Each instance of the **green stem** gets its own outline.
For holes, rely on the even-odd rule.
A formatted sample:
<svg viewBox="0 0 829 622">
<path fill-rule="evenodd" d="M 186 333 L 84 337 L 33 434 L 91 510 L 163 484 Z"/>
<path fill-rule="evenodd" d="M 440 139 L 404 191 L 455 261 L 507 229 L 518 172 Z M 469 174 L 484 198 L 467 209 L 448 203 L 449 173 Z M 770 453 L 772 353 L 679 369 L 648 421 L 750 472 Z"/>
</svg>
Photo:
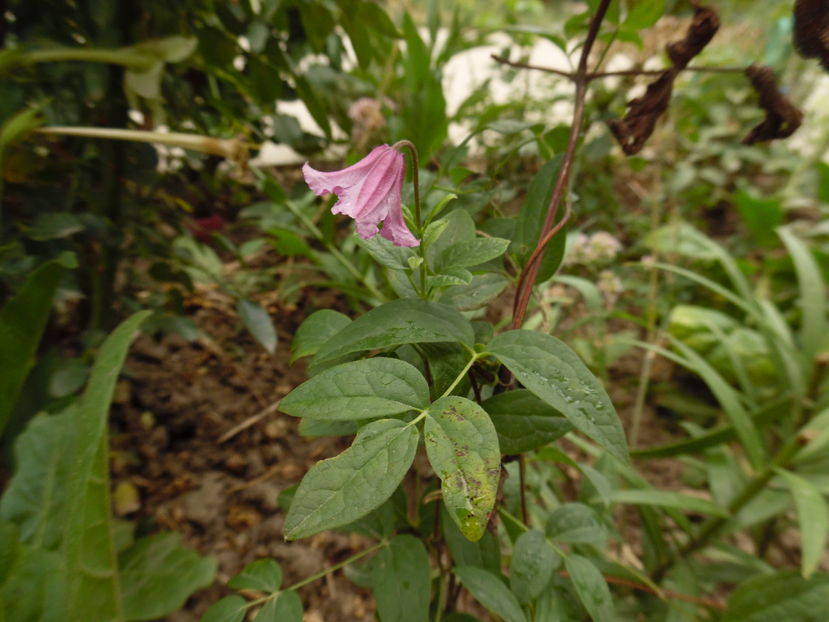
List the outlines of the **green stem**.
<svg viewBox="0 0 829 622">
<path fill-rule="evenodd" d="M 357 561 L 362 558 L 388 545 L 388 541 L 384 539 L 373 546 L 358 553 L 337 564 L 326 569 L 294 584 L 286 589 L 296 590 L 346 566 Z"/>
<path fill-rule="evenodd" d="M 319 228 L 300 210 L 290 201 L 284 202 L 288 208 L 316 239 L 322 243 L 326 248 L 344 267 L 357 280 L 364 285 L 371 295 L 381 302 L 385 302 L 385 297 L 373 284 L 366 280 L 365 276 L 334 246 L 328 243 Z M 261 178 L 265 175 L 258 171 L 256 172 Z"/>
<path fill-rule="evenodd" d="M 413 183 L 414 205 L 414 215 L 417 232 L 417 237 L 422 241 L 418 247 L 418 251 L 422 261 L 419 268 L 420 280 L 420 294 L 422 298 L 426 299 L 426 260 L 425 249 L 422 243 L 423 235 L 425 227 L 423 222 L 419 186 L 419 158 L 417 150 L 414 144 L 408 140 L 400 140 L 391 147 L 395 149 L 404 148 L 410 153 Z"/>
<path fill-rule="evenodd" d="M 456 387 L 471 368 L 474 363 L 483 355 L 481 354 L 473 352 L 473 356 L 448 388 L 444 392 L 440 397 L 442 398 L 448 396 Z"/>
<path fill-rule="evenodd" d="M 245 607 L 248 608 L 265 603 L 279 596 L 282 592 L 291 590 L 295 591 L 348 565 L 388 545 L 388 541 L 384 539 L 376 544 L 350 557 L 345 560 L 296 583 L 282 590 L 278 590 L 261 598 L 246 603 Z"/>
<path fill-rule="evenodd" d="M 107 63 L 124 66 L 139 71 L 146 71 L 161 60 L 156 56 L 126 48 L 118 49 L 100 49 L 59 47 L 50 49 L 29 51 L 21 55 L 17 60 L 20 64 L 30 64 L 61 61 L 77 61 Z"/>
</svg>

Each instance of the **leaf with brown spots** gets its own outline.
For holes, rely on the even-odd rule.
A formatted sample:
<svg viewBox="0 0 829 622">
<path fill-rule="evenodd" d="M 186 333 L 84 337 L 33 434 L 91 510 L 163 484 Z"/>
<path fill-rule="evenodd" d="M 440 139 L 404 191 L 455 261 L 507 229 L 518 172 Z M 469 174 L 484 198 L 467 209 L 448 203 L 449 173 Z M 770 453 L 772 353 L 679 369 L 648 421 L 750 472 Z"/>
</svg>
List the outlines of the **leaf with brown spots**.
<svg viewBox="0 0 829 622">
<path fill-rule="evenodd" d="M 436 401 L 429 407 L 424 429 L 424 438 L 429 461 L 441 481 L 442 498 L 448 512 L 466 538 L 473 542 L 479 540 L 484 534 L 490 515 L 495 503 L 500 471 L 500 452 L 496 430 L 487 413 L 476 402 L 457 396 L 447 396 Z"/>
</svg>

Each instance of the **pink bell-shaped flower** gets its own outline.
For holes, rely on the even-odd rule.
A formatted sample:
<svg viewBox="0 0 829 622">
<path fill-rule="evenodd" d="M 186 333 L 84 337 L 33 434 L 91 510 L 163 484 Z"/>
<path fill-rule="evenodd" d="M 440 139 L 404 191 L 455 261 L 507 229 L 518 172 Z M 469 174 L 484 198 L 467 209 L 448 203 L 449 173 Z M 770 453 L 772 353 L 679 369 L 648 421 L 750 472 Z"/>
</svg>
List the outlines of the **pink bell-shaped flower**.
<svg viewBox="0 0 829 622">
<path fill-rule="evenodd" d="M 378 224 L 383 223 L 380 234 L 397 246 L 414 247 L 420 243 L 406 226 L 402 212 L 401 193 L 405 170 L 405 160 L 403 154 L 388 145 L 380 145 L 372 150 L 366 157 L 353 165 L 339 171 L 325 172 L 317 171 L 305 163 L 302 170 L 307 184 L 317 196 L 335 193 L 339 199 L 332 209 L 332 213 L 344 213 L 356 221 L 358 235 L 367 240 L 378 233 Z"/>
</svg>

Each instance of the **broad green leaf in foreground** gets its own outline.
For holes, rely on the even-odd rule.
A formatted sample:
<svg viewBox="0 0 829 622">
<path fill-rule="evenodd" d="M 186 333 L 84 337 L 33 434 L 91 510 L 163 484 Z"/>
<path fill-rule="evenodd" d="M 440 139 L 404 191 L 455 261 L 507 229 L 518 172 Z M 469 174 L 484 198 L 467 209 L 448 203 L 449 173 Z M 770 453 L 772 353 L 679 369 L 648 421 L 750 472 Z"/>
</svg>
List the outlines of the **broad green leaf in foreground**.
<svg viewBox="0 0 829 622">
<path fill-rule="evenodd" d="M 428 554 L 422 542 L 411 535 L 398 535 L 368 563 L 368 583 L 374 594 L 379 617 L 382 622 L 427 622 L 429 618 L 430 586 L 431 581 Z"/>
<path fill-rule="evenodd" d="M 560 412 L 579 430 L 623 462 L 629 461 L 626 441 L 623 428 L 610 399 L 599 381 L 569 347 L 554 337 L 527 330 L 512 330 L 496 336 L 487 347 L 516 377 L 525 387 Z"/>
<path fill-rule="evenodd" d="M 409 343 L 434 342 L 459 342 L 472 346 L 474 342 L 474 332 L 468 320 L 456 310 L 441 304 L 417 299 L 398 299 L 376 308 L 363 315 L 337 333 L 319 349 L 313 362 L 313 366 L 351 353 L 375 349 L 387 348 Z"/>
<path fill-rule="evenodd" d="M 525 532 L 516 540 L 510 567 L 510 584 L 512 591 L 520 601 L 525 604 L 539 596 L 548 584 L 554 571 L 561 564 L 561 559 L 546 540 L 544 533 L 538 530 L 530 530 Z"/>
<path fill-rule="evenodd" d="M 123 613 L 114 546 L 109 525 L 111 518 L 107 453 L 107 417 L 116 381 L 131 342 L 139 326 L 151 312 L 138 312 L 122 323 L 105 340 L 96 358 L 87 387 L 79 402 L 74 425 L 76 434 L 65 450 L 71 457 L 68 477 L 65 484 L 69 498 L 73 500 L 66 513 L 63 552 L 68 575 L 66 608 L 68 613 L 67 620 L 116 619 L 123 617 Z"/>
<path fill-rule="evenodd" d="M 441 480 L 441 488 L 443 501 L 450 515 L 464 535 L 472 541 L 477 541 L 483 536 L 490 514 L 494 506 L 500 470 L 500 453 L 496 431 L 486 412 L 473 401 L 457 396 L 447 396 L 436 401 L 429 408 L 424 428 L 424 436 L 427 454 L 432 467 Z"/>
<path fill-rule="evenodd" d="M 7 489 L 0 499 L 0 519 L 15 523 L 20 528 L 20 540 L 30 547 L 57 550 L 62 543 L 64 534 L 64 521 L 70 502 L 66 488 L 61 482 L 67 482 L 70 463 L 70 457 L 63 449 L 71 437 L 76 419 L 75 408 L 70 406 L 65 412 L 55 415 L 42 414 L 34 417 L 16 440 L 15 449 L 17 468 Z"/>
<path fill-rule="evenodd" d="M 167 532 L 148 536 L 139 540 L 122 554 L 119 559 L 124 615 L 125 620 L 151 620 L 165 617 L 183 606 L 185 601 L 195 590 L 208 586 L 213 581 L 216 570 L 216 559 L 202 557 L 194 551 L 180 546 L 181 534 Z"/>
<path fill-rule="evenodd" d="M 285 534 L 288 539 L 302 538 L 318 532 L 347 524 L 363 516 L 383 503 L 395 490 L 413 461 L 419 437 L 418 429 L 399 420 L 381 419 L 370 423 L 361 428 L 350 448 L 338 456 L 319 462 L 305 475 L 296 492 L 285 522 Z"/>
<path fill-rule="evenodd" d="M 52 307 L 53 297 L 61 278 L 71 264 L 67 261 L 50 261 L 36 269 L 15 297 L 6 302 L 0 310 L 0 389 L 0 434 L 1 436 L 28 373 L 34 361 L 34 356 Z"/>
<path fill-rule="evenodd" d="M 485 569 L 472 566 L 459 566 L 454 568 L 454 572 L 464 586 L 482 605 L 502 618 L 507 622 L 526 622 L 526 617 L 517 599 L 500 577 Z"/>
<path fill-rule="evenodd" d="M 820 491 L 810 482 L 802 477 L 784 469 L 776 469 L 790 490 L 795 502 L 800 530 L 801 548 L 802 552 L 801 571 L 804 578 L 808 579 L 815 571 L 826 551 L 827 535 L 829 535 L 829 512 L 825 501 Z"/>
<path fill-rule="evenodd" d="M 570 555 L 565 558 L 565 566 L 579 598 L 594 622 L 615 622 L 615 617 L 612 597 L 604 577 L 595 565 L 590 560 L 578 555 Z"/>
<path fill-rule="evenodd" d="M 814 622 L 829 620 L 829 575 L 823 574 L 817 575 L 807 580 L 795 572 L 780 572 L 773 574 L 763 574 L 755 576 L 742 583 L 730 595 L 726 612 L 723 617 L 723 622 Z"/>
<path fill-rule="evenodd" d="M 415 367 L 401 360 L 382 357 L 377 357 L 338 365 L 316 375 L 289 393 L 280 403 L 280 410 L 296 416 L 333 421 L 378 418 L 402 413 L 415 409 L 425 409 L 429 404 L 429 388 L 423 376 Z"/>
</svg>

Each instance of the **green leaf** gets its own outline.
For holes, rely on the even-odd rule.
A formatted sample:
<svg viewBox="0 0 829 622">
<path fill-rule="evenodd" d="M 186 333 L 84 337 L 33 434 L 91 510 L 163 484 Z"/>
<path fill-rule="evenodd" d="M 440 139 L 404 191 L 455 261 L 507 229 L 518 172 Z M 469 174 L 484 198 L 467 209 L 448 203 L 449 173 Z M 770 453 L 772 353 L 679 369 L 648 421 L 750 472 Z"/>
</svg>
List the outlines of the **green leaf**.
<svg viewBox="0 0 829 622">
<path fill-rule="evenodd" d="M 575 588 L 577 595 L 594 622 L 615 622 L 615 616 L 612 598 L 606 582 L 602 574 L 590 560 L 578 555 L 570 555 L 565 558 L 565 567 Z"/>
<path fill-rule="evenodd" d="M 721 404 L 726 415 L 733 426 L 736 434 L 754 468 L 759 468 L 764 462 L 764 447 L 758 431 L 753 421 L 744 407 L 736 390 L 723 379 L 721 375 L 701 356 L 695 351 L 677 339 L 671 338 L 671 343 L 685 358 L 687 366 L 700 375 Z"/>
<path fill-rule="evenodd" d="M 579 430 L 623 462 L 629 462 L 624 431 L 613 406 L 602 385 L 586 367 L 575 353 L 557 338 L 527 330 L 514 330 L 497 335 L 487 347 L 488 351 L 498 358 L 517 378 L 526 388 L 560 412 Z"/>
<path fill-rule="evenodd" d="M 382 357 L 377 357 L 338 365 L 323 371 L 296 388 L 280 401 L 280 410 L 291 415 L 330 421 L 353 420 L 383 417 L 426 408 L 429 404 L 429 387 L 421 373 L 413 366 L 401 360 Z"/>
<path fill-rule="evenodd" d="M 372 422 L 361 428 L 351 447 L 336 457 L 324 460 L 313 466 L 300 483 L 290 507 L 284 526 L 286 538 L 295 539 L 347 524 L 365 515 L 383 503 L 395 490 L 413 461 L 419 437 L 417 428 L 398 420 L 384 419 Z"/>
<path fill-rule="evenodd" d="M 665 0 L 636 0 L 624 21 L 624 26 L 634 29 L 639 30 L 650 28 L 657 22 L 664 12 L 665 6 Z"/>
<path fill-rule="evenodd" d="M 515 251 L 521 259 L 521 265 L 525 264 L 538 243 L 548 209 L 556 179 L 564 156 L 560 154 L 555 156 L 543 166 L 531 181 L 525 200 L 518 217 L 514 235 Z M 553 275 L 562 261 L 564 255 L 566 235 L 562 229 L 547 246 L 541 261 L 537 282 L 544 281 Z M 562 218 L 565 210 L 559 207 L 556 223 Z"/>
<path fill-rule="evenodd" d="M 478 541 L 483 535 L 495 502 L 500 470 L 500 453 L 496 431 L 486 412 L 473 401 L 452 395 L 437 400 L 429 408 L 424 428 L 424 438 L 429 461 L 441 481 L 442 499 L 450 515 L 461 531 L 470 541 Z"/>
<path fill-rule="evenodd" d="M 378 235 L 366 240 L 355 234 L 353 238 L 355 242 L 369 252 L 373 259 L 382 265 L 397 270 L 405 270 L 409 268 L 409 260 L 416 257 L 415 251 L 412 248 L 396 246 L 390 241 Z"/>
<path fill-rule="evenodd" d="M 471 282 L 467 285 L 456 285 L 448 288 L 440 295 L 440 302 L 460 310 L 473 310 L 479 308 L 497 296 L 505 289 L 509 282 L 507 278 L 497 273 L 473 274 Z"/>
<path fill-rule="evenodd" d="M 381 6 L 372 2 L 363 2 L 359 4 L 357 14 L 359 19 L 363 21 L 372 30 L 380 33 L 385 36 L 393 38 L 398 38 L 402 36 Z"/>
<path fill-rule="evenodd" d="M 67 268 L 67 261 L 50 261 L 33 272 L 19 292 L 0 309 L 0 397 L 0 435 L 4 429 L 30 369 L 34 362 L 35 354 L 51 310 L 55 291 Z"/>
<path fill-rule="evenodd" d="M 827 538 L 829 534 L 829 511 L 821 493 L 815 486 L 805 479 L 789 471 L 778 468 L 774 470 L 784 479 L 794 499 L 799 523 L 802 555 L 801 566 L 801 573 L 805 579 L 809 579 L 817 568 L 826 550 Z"/>
<path fill-rule="evenodd" d="M 439 272 L 451 267 L 469 267 L 478 265 L 501 256 L 506 250 L 511 241 L 502 238 L 490 237 L 458 242 L 450 246 L 441 252 L 436 261 L 435 271 Z"/>
<path fill-rule="evenodd" d="M 378 614 L 381 622 L 428 622 L 431 582 L 428 553 L 421 541 L 411 535 L 398 535 L 391 540 L 388 546 L 384 548 L 370 561 L 368 583 L 374 594 Z"/>
<path fill-rule="evenodd" d="M 245 598 L 237 595 L 232 595 L 223 598 L 210 607 L 201 617 L 200 622 L 242 622 L 245 616 L 247 610 Z"/>
<path fill-rule="evenodd" d="M 122 554 L 119 559 L 124 615 L 124 620 L 150 620 L 164 617 L 182 607 L 189 596 L 195 591 L 211 584 L 216 572 L 216 559 L 199 556 L 195 551 L 179 546 L 181 535 L 177 533 L 161 533 L 142 538 Z"/>
<path fill-rule="evenodd" d="M 794 264 L 800 292 L 798 299 L 802 316 L 800 334 L 800 344 L 809 359 L 822 350 L 829 347 L 829 320 L 827 320 L 827 287 L 823 280 L 820 269 L 807 246 L 786 228 L 779 228 L 777 232 L 787 248 Z"/>
<path fill-rule="evenodd" d="M 553 573 L 562 561 L 558 555 L 547 542 L 544 534 L 538 530 L 529 530 L 520 535 L 515 543 L 510 568 L 510 584 L 512 591 L 521 603 L 526 604 L 538 597 L 549 583 Z"/>
<path fill-rule="evenodd" d="M 194 37 L 188 37 L 177 35 L 144 42 L 133 46 L 132 50 L 151 54 L 168 63 L 177 63 L 182 61 L 189 57 L 195 50 L 198 44 L 198 40 Z"/>
<path fill-rule="evenodd" d="M 273 559 L 267 558 L 253 561 L 246 566 L 240 574 L 232 578 L 228 583 L 228 587 L 238 590 L 250 589 L 268 593 L 276 592 L 281 587 L 282 581 L 282 570 L 278 563 Z"/>
<path fill-rule="evenodd" d="M 454 568 L 454 572 L 464 586 L 482 605 L 502 618 L 507 622 L 526 622 L 526 618 L 516 597 L 498 576 L 482 568 L 471 566 L 459 566 Z"/>
<path fill-rule="evenodd" d="M 405 136 L 414 142 L 420 155 L 421 162 L 426 162 L 431 158 L 433 151 L 439 147 L 447 136 L 448 122 L 446 114 L 446 103 L 439 71 L 432 68 L 429 50 L 420 37 L 417 26 L 409 14 L 404 12 L 402 27 L 406 45 L 402 61 L 403 75 L 403 90 L 401 94 L 408 104 L 400 110 L 403 122 L 400 137 Z"/>
<path fill-rule="evenodd" d="M 273 354 L 277 345 L 277 335 L 269 314 L 265 309 L 256 303 L 245 299 L 240 299 L 237 304 L 237 310 L 245 325 L 248 330 L 253 336 L 269 353 Z"/>
<path fill-rule="evenodd" d="M 72 438 L 74 426 L 77 419 L 74 407 L 69 407 L 65 412 L 57 415 L 38 415 L 33 418 L 15 442 L 16 470 L 6 491 L 0 499 L 0 520 L 13 522 L 20 528 L 20 541 L 34 548 L 56 550 L 62 544 L 65 526 L 64 519 L 70 503 L 66 483 L 69 476 L 70 456 L 63 450 Z"/>
<path fill-rule="evenodd" d="M 628 490 L 616 490 L 611 495 L 611 500 L 616 503 L 645 505 L 674 508 L 690 512 L 726 518 L 731 515 L 724 509 L 711 501 L 671 491 L 640 489 L 630 489 Z"/>
<path fill-rule="evenodd" d="M 291 345 L 291 363 L 302 357 L 316 354 L 323 344 L 351 323 L 351 319 L 342 313 L 328 309 L 323 309 L 314 312 L 305 319 L 297 330 Z"/>
<path fill-rule="evenodd" d="M 6 120 L 0 128 L 0 164 L 7 148 L 12 144 L 23 140 L 37 127 L 43 124 L 42 104 L 35 106 L 31 106 L 19 111 Z"/>
<path fill-rule="evenodd" d="M 591 543 L 597 545 L 603 544 L 607 537 L 607 529 L 593 509 L 586 505 L 579 503 L 565 503 L 558 507 L 549 515 L 545 529 L 547 536 L 560 543 Z"/>
<path fill-rule="evenodd" d="M 521 454 L 545 445 L 563 436 L 573 429 L 572 425 L 556 410 L 524 388 L 494 395 L 483 402 L 482 407 L 489 413 L 498 435 L 500 451 L 505 455 Z"/>
<path fill-rule="evenodd" d="M 766 246 L 775 245 L 775 228 L 783 224 L 784 220 L 783 208 L 779 199 L 773 198 L 756 198 L 744 190 L 736 192 L 735 201 L 738 209 L 747 228 L 757 242 Z"/>
<path fill-rule="evenodd" d="M 441 274 L 431 275 L 427 278 L 427 287 L 439 289 L 455 286 L 465 286 L 471 284 L 473 276 L 471 272 L 461 267 L 446 267 Z"/>
<path fill-rule="evenodd" d="M 107 418 L 114 387 L 131 341 L 139 327 L 151 312 L 145 311 L 135 314 L 118 326 L 105 340 L 95 360 L 88 385 L 79 403 L 73 427 L 75 432 L 73 443 L 69 443 L 65 450 L 72 457 L 69 475 L 65 484 L 68 498 L 73 499 L 64 516 L 65 526 L 63 555 L 68 573 L 67 598 L 67 612 L 84 611 L 85 619 L 116 619 L 123 617 L 114 546 L 110 527 L 111 515 L 107 453 Z"/>
<path fill-rule="evenodd" d="M 312 363 L 312 367 L 347 354 L 374 349 L 387 348 L 410 343 L 433 342 L 459 342 L 472 346 L 474 342 L 474 333 L 469 321 L 457 311 L 441 304 L 417 299 L 400 299 L 385 304 L 370 311 L 342 329 L 320 348 Z"/>
<path fill-rule="evenodd" d="M 501 557 L 499 544 L 495 536 L 488 529 L 482 538 L 476 542 L 470 542 L 460 531 L 454 521 L 451 520 L 447 510 L 444 505 L 441 509 L 441 524 L 443 535 L 451 554 L 454 565 L 459 566 L 475 566 L 483 568 L 495 573 L 500 573 L 501 567 Z"/>
<path fill-rule="evenodd" d="M 254 618 L 255 622 L 302 622 L 303 618 L 303 608 L 301 599 L 297 592 L 293 590 L 288 590 L 282 592 L 275 598 L 267 602 L 257 614 Z"/>
<path fill-rule="evenodd" d="M 38 241 L 45 241 L 70 237 L 76 233 L 83 231 L 86 227 L 81 219 L 73 214 L 65 212 L 49 212 L 40 215 L 32 226 L 26 233 L 27 238 Z"/>
<path fill-rule="evenodd" d="M 829 575 L 821 574 L 807 580 L 793 572 L 780 572 L 773 574 L 762 574 L 752 577 L 738 586 L 729 597 L 727 609 L 723 617 L 723 622 L 815 622 L 829 619 Z"/>
<path fill-rule="evenodd" d="M 16 552 L 14 564 L 6 578 L 0 576 L 0 619 L 7 621 L 63 622 L 65 620 L 84 622 L 76 618 L 68 617 L 65 607 L 65 591 L 66 573 L 60 554 L 56 552 L 26 547 L 19 547 Z M 3 553 L 8 549 L 2 547 Z"/>
</svg>

